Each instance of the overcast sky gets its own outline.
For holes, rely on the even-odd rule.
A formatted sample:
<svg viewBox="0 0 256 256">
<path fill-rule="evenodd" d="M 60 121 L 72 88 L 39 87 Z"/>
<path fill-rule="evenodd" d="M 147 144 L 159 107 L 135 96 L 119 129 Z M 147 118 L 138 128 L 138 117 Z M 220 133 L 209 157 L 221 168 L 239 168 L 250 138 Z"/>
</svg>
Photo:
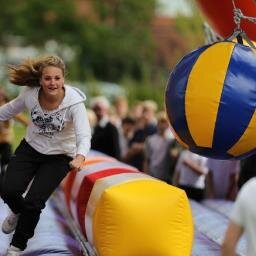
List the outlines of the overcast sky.
<svg viewBox="0 0 256 256">
<path fill-rule="evenodd" d="M 175 16 L 176 12 L 181 13 L 189 15 L 190 14 L 190 10 L 188 4 L 187 5 L 187 0 L 158 0 L 160 4 L 159 10 L 158 10 L 161 14 L 169 16 Z"/>
</svg>

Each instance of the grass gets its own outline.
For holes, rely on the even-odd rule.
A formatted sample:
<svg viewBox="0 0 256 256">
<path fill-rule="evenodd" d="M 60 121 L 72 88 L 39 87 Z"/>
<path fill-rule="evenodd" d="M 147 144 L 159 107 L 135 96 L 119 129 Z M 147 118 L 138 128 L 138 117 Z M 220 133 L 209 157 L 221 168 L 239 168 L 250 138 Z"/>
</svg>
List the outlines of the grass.
<svg viewBox="0 0 256 256">
<path fill-rule="evenodd" d="M 13 152 L 16 149 L 20 142 L 24 137 L 26 132 L 26 127 L 25 127 L 22 125 L 16 122 L 14 122 L 14 127 L 13 125 L 14 133 L 14 139 L 12 143 Z"/>
</svg>

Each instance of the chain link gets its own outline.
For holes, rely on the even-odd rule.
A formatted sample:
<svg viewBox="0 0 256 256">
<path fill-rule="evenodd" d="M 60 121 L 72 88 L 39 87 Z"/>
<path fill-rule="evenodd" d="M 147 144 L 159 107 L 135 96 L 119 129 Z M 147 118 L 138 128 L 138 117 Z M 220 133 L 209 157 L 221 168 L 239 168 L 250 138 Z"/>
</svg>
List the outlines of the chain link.
<svg viewBox="0 0 256 256">
<path fill-rule="evenodd" d="M 234 21 L 237 26 L 236 30 L 240 30 L 241 19 L 247 20 L 253 23 L 256 23 L 256 17 L 252 17 L 244 15 L 241 10 L 242 9 L 237 8 L 235 4 L 234 0 L 232 0 L 233 5 Z"/>
</svg>

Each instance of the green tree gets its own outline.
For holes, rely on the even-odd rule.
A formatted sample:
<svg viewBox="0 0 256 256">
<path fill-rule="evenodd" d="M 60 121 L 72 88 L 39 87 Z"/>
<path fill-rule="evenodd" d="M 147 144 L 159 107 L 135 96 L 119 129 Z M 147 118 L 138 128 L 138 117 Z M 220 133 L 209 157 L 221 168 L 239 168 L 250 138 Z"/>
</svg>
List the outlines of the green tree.
<svg viewBox="0 0 256 256">
<path fill-rule="evenodd" d="M 52 40 L 56 41 L 60 45 L 68 45 L 74 50 L 76 57 L 72 64 L 71 75 L 74 74 L 81 79 L 85 79 L 91 76 L 110 81 L 116 81 L 126 74 L 136 79 L 141 79 L 145 75 L 145 71 L 152 65 L 153 57 L 153 46 L 151 36 L 151 21 L 154 15 L 155 5 L 155 0 L 146 0 L 142 1 L 132 0 L 100 0 L 86 1 L 91 5 L 94 19 L 84 15 L 78 15 L 79 1 L 61 0 L 53 0 L 49 1 L 41 0 L 28 0 L 24 1 L 20 0 L 0 0 L 1 5 L 0 12 L 1 17 L 0 22 L 0 44 L 5 48 L 10 42 L 9 38 L 21 38 L 22 45 L 34 45 L 38 47 L 43 47 L 47 41 Z"/>
<path fill-rule="evenodd" d="M 55 0 L 51 1 L 35 0 L 19 1 L 21 0 L 11 0 L 7 1 L 1 0 L 1 4 L 0 13 L 1 17 L 0 22 L 0 41 L 2 45 L 4 45 L 9 42 L 5 40 L 10 36 L 21 36 L 24 45 L 33 45 L 40 46 L 44 45 L 47 40 L 54 40 L 68 44 L 73 43 L 75 39 L 73 34 L 79 33 L 80 21 L 76 14 L 76 10 L 74 4 L 69 0 Z"/>
<path fill-rule="evenodd" d="M 155 4 L 154 0 L 141 1 L 133 0 L 124 0 L 120 1 L 116 0 L 108 1 L 94 0 L 93 3 L 94 10 L 97 18 L 84 30 L 83 37 L 83 41 L 87 43 L 81 45 L 81 55 L 86 57 L 81 60 L 81 66 L 88 70 L 92 69 L 94 75 L 99 78 L 114 81 L 121 79 L 124 74 L 129 75 L 136 79 L 141 79 L 145 75 L 144 71 L 146 67 L 152 65 L 153 57 L 153 45 L 151 35 L 151 22 L 154 15 Z"/>
</svg>

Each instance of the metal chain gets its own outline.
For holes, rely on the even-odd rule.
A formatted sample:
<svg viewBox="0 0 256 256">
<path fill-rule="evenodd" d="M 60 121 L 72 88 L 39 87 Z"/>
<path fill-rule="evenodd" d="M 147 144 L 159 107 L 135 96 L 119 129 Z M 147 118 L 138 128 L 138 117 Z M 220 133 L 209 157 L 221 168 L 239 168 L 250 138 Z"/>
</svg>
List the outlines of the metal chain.
<svg viewBox="0 0 256 256">
<path fill-rule="evenodd" d="M 249 21 L 253 23 L 256 23 L 256 17 L 252 17 L 244 15 L 241 10 L 242 9 L 237 8 L 235 4 L 234 0 L 232 0 L 233 6 L 234 10 L 233 8 L 234 16 L 234 21 L 237 26 L 236 29 L 239 30 L 241 29 L 240 25 L 241 23 L 241 19 L 244 19 Z"/>
<path fill-rule="evenodd" d="M 256 17 L 245 16 L 240 9 L 236 7 L 235 2 L 236 1 L 232 0 L 233 5 L 234 21 L 236 25 L 236 27 L 233 32 L 232 35 L 225 39 L 227 41 L 233 41 L 235 37 L 236 39 L 237 37 L 238 42 L 242 44 L 243 44 L 243 39 L 247 42 L 250 47 L 256 50 L 256 46 L 254 44 L 248 37 L 246 33 L 242 30 L 240 25 L 241 23 L 241 19 L 244 19 L 254 23 L 256 23 Z M 241 40 L 241 42 L 238 41 Z"/>
</svg>

